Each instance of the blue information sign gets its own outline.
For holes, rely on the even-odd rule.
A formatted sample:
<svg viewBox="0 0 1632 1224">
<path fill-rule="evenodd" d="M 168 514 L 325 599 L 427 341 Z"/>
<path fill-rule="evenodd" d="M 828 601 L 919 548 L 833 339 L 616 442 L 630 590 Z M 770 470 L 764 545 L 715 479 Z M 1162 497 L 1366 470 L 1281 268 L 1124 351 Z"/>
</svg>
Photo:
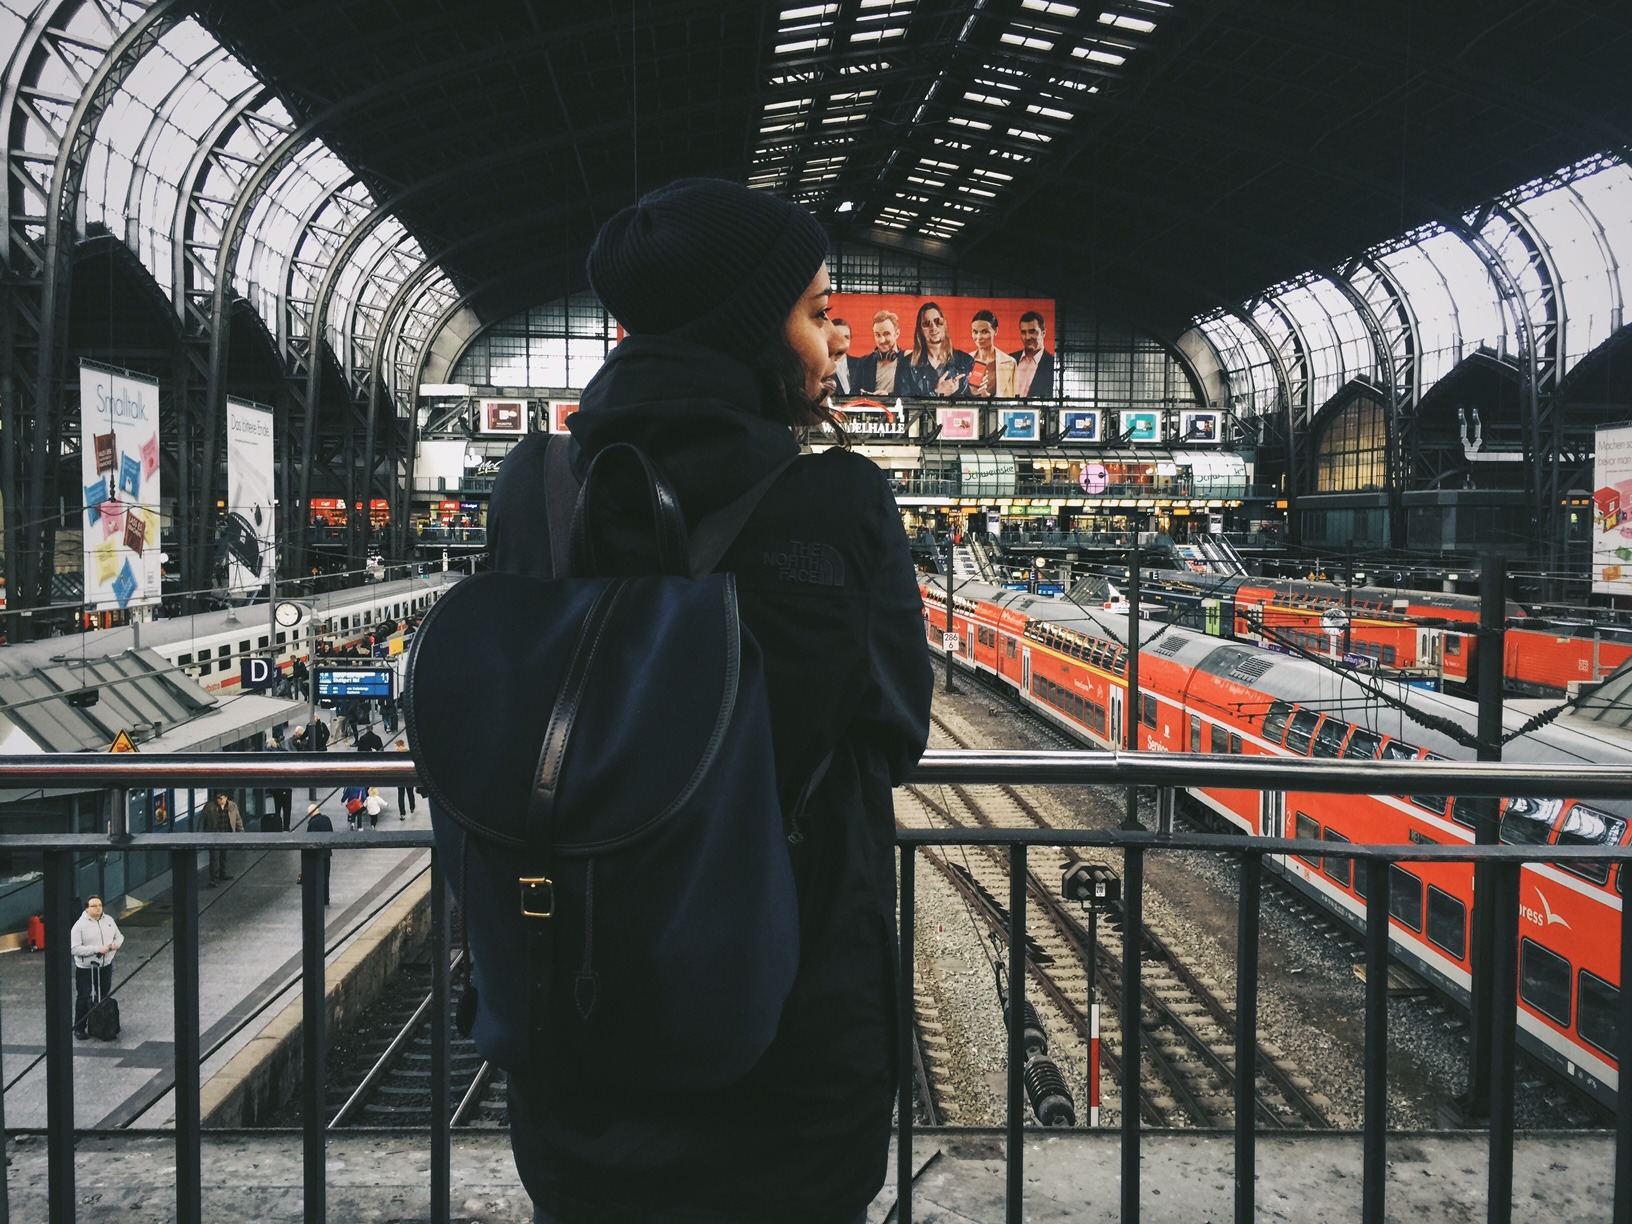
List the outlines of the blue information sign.
<svg viewBox="0 0 1632 1224">
<path fill-rule="evenodd" d="M 393 668 L 359 668 L 355 669 L 321 669 L 317 672 L 318 698 L 325 699 L 355 697 L 378 699 L 391 699 L 393 694 L 395 672 Z"/>
</svg>

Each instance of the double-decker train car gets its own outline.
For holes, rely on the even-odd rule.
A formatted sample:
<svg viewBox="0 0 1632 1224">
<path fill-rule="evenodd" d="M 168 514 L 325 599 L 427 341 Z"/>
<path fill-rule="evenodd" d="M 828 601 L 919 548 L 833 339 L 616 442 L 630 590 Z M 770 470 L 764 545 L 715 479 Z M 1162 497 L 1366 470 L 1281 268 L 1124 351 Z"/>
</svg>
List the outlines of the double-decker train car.
<svg viewBox="0 0 1632 1224">
<path fill-rule="evenodd" d="M 297 658 L 310 662 L 313 651 L 345 655 L 365 644 L 369 634 L 386 625 L 399 626 L 417 618 L 461 575 L 434 571 L 431 575 L 381 583 L 369 583 L 315 596 L 292 595 L 282 601 L 299 610 L 289 624 L 272 625 L 265 604 L 151 621 L 92 632 L 72 652 L 110 656 L 137 647 L 152 650 L 213 692 L 239 690 L 241 660 L 250 656 L 266 657 L 270 648 L 278 667 L 286 673 Z M 13 667 L 42 666 L 64 651 L 64 639 L 53 638 L 6 647 L 5 662 Z"/>
<path fill-rule="evenodd" d="M 1127 696 L 1126 620 L 1060 601 L 975 583 L 959 583 L 952 610 L 957 657 L 967 666 L 1014 690 L 1022 701 L 1076 738 L 1108 748 L 1125 743 L 1125 718 L 1133 717 L 1141 749 L 1179 752 L 1394 760 L 1471 759 L 1474 754 L 1454 738 L 1424 727 L 1348 674 L 1299 657 L 1274 653 L 1177 626 L 1145 623 L 1136 705 Z M 1527 866 L 1522 873 L 1519 1011 L 1520 1041 L 1612 1109 L 1618 1078 L 1612 1050 L 1619 985 L 1618 917 L 1623 886 L 1620 870 L 1607 863 Z M 1253 835 L 1294 837 L 1308 842 L 1307 852 L 1269 860 L 1295 887 L 1357 929 L 1364 926 L 1365 878 L 1333 848 L 1352 843 L 1472 843 L 1472 802 L 1433 794 L 1361 796 L 1198 788 L 1191 797 L 1223 825 Z M 1387 882 L 1391 945 L 1398 960 L 1465 1001 L 1470 987 L 1471 864 L 1393 865 Z M 1547 800 L 1511 799 L 1500 801 L 1501 838 L 1521 844 L 1622 844 L 1632 821 L 1632 802 L 1578 801 L 1565 794 Z M 1619 716 L 1601 721 L 1579 711 L 1507 744 L 1503 759 L 1552 764 L 1562 780 L 1577 763 L 1624 759 L 1632 749 L 1632 736 L 1618 728 Z M 1473 732 L 1477 709 L 1466 700 L 1390 684 L 1417 709 Z M 923 580 L 926 629 L 932 642 L 944 646 L 946 603 L 940 578 Z"/>
<path fill-rule="evenodd" d="M 1142 584 L 1142 598 L 1176 609 L 1183 624 L 1242 640 L 1297 646 L 1328 655 L 1346 647 L 1347 654 L 1368 657 L 1393 674 L 1434 680 L 1453 690 L 1472 692 L 1476 683 L 1480 600 L 1475 596 L 1355 586 L 1352 590 L 1327 582 L 1192 574 L 1181 571 L 1152 571 Z M 1599 623 L 1587 617 L 1554 619 L 1529 616 L 1520 604 L 1509 601 L 1503 654 L 1505 687 L 1515 695 L 1564 696 L 1575 682 L 1594 682 L 1608 675 L 1632 657 L 1632 629 Z"/>
</svg>

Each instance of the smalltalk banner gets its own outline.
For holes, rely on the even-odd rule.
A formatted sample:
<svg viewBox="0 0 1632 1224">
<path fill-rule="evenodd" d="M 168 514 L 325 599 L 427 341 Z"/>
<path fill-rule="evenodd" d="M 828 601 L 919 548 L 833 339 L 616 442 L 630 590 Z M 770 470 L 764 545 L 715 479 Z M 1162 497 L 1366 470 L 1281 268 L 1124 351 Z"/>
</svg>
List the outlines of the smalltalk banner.
<svg viewBox="0 0 1632 1224">
<path fill-rule="evenodd" d="M 80 363 L 80 369 L 85 602 L 88 609 L 100 611 L 156 604 L 161 597 L 160 478 L 158 387 L 157 382 Z"/>
</svg>

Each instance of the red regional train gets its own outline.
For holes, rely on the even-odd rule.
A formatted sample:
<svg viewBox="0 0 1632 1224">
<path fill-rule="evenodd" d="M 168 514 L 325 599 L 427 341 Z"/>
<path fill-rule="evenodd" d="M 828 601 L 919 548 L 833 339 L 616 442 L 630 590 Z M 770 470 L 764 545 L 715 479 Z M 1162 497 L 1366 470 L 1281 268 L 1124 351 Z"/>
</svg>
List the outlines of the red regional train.
<svg viewBox="0 0 1632 1224">
<path fill-rule="evenodd" d="M 1231 625 L 1237 639 L 1294 644 L 1321 653 L 1332 653 L 1338 615 L 1348 617 L 1348 653 L 1373 658 L 1384 671 L 1436 680 L 1453 689 L 1472 692 L 1477 678 L 1477 632 L 1481 601 L 1475 596 L 1356 586 L 1351 592 L 1337 584 L 1316 581 L 1200 575 L 1179 571 L 1152 571 L 1146 578 L 1143 597 L 1179 607 L 1187 624 L 1204 627 L 1206 612 L 1185 612 L 1186 602 L 1219 601 L 1212 619 L 1226 635 Z M 1609 675 L 1632 656 L 1632 629 L 1582 620 L 1559 620 L 1529 616 L 1522 606 L 1508 601 L 1503 671 L 1509 693 L 1538 696 L 1564 696 L 1573 682 L 1593 682 Z"/>
<path fill-rule="evenodd" d="M 1474 753 L 1443 732 L 1426 729 L 1345 671 L 1170 624 L 1146 622 L 1140 657 L 1137 746 L 1145 750 L 1362 759 L 1471 759 Z M 1528 867 L 1522 872 L 1519 1039 L 1528 1048 L 1612 1109 L 1618 1080 L 1613 1052 L 1619 989 L 1618 922 L 1625 871 L 1605 861 Z M 1104 747 L 1121 747 L 1128 713 L 1126 619 L 1056 599 L 961 581 L 954 591 L 953 623 L 958 661 L 1010 688 L 1035 711 L 1073 736 Z M 1351 860 L 1323 852 L 1348 843 L 1472 843 L 1471 801 L 1430 794 L 1363 796 L 1202 788 L 1191 794 L 1222 823 L 1250 834 L 1294 837 L 1308 842 L 1307 852 L 1266 860 L 1301 891 L 1357 929 L 1364 926 L 1365 882 Z M 1390 866 L 1388 902 L 1393 950 L 1399 961 L 1464 1001 L 1470 988 L 1471 864 L 1416 863 Z M 1501 800 L 1501 837 L 1505 842 L 1538 845 L 1622 844 L 1632 821 L 1632 801 L 1580 801 L 1564 797 Z M 1632 734 L 1620 729 L 1626 706 L 1600 722 L 1611 692 L 1632 687 L 1630 675 L 1612 681 L 1592 703 L 1506 745 L 1504 760 L 1554 763 L 1561 778 L 1577 763 L 1623 759 L 1632 748 Z M 1477 708 L 1469 701 L 1374 679 L 1408 697 L 1412 707 L 1473 731 Z M 947 621 L 943 579 L 921 578 L 927 636 L 940 649 Z"/>
</svg>

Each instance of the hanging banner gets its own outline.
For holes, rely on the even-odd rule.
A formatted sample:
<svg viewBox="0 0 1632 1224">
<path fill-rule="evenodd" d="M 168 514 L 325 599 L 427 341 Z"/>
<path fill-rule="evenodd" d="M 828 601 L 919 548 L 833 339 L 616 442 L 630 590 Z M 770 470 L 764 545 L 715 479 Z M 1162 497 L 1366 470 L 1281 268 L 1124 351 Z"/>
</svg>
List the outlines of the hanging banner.
<svg viewBox="0 0 1632 1224">
<path fill-rule="evenodd" d="M 1598 428 L 1595 440 L 1592 593 L 1597 594 L 1632 595 L 1632 427 Z"/>
<path fill-rule="evenodd" d="M 227 590 L 244 595 L 261 589 L 275 570 L 274 467 L 274 417 L 271 409 L 230 398 L 226 401 L 227 421 L 228 501 L 222 539 L 227 561 Z"/>
<path fill-rule="evenodd" d="M 100 611 L 156 604 L 160 598 L 160 466 L 158 436 L 158 383 L 150 380 L 80 364 L 84 590 L 87 609 Z"/>
</svg>

